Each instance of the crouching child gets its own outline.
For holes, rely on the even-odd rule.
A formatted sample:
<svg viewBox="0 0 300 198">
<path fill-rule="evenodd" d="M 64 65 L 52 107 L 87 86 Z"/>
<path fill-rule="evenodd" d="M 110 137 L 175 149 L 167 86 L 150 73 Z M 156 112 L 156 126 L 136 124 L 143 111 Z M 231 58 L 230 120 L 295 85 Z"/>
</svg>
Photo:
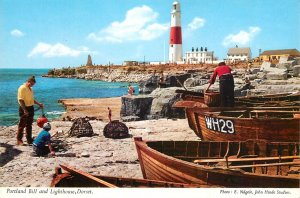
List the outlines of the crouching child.
<svg viewBox="0 0 300 198">
<path fill-rule="evenodd" d="M 51 126 L 49 122 L 48 122 L 43 125 L 43 129 L 34 140 L 32 145 L 33 147 L 33 155 L 36 156 L 44 156 L 50 153 L 53 157 L 55 154 L 53 147 L 51 145 L 51 136 L 49 132 L 51 130 Z"/>
</svg>

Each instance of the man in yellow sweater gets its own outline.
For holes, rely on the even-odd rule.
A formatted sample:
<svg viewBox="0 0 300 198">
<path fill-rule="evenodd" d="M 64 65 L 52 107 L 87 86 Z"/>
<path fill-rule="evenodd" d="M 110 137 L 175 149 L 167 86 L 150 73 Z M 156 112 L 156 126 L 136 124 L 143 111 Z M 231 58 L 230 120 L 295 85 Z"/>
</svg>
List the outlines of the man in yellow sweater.
<svg viewBox="0 0 300 198">
<path fill-rule="evenodd" d="M 32 135 L 32 126 L 34 114 L 34 104 L 36 104 L 43 108 L 43 104 L 38 102 L 34 98 L 34 94 L 32 88 L 35 85 L 36 81 L 34 76 L 31 76 L 24 84 L 19 87 L 18 92 L 19 113 L 20 119 L 18 126 L 17 137 L 17 145 L 23 145 L 23 140 L 22 142 L 24 128 L 26 128 L 26 136 L 27 142 L 28 144 L 32 144 L 33 140 Z"/>
</svg>

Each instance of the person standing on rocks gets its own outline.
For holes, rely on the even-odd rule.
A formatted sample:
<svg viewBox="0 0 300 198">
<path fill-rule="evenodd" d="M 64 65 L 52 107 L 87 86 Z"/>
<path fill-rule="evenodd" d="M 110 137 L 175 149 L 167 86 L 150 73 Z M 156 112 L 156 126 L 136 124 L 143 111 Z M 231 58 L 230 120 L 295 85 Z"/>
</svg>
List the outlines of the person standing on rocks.
<svg viewBox="0 0 300 198">
<path fill-rule="evenodd" d="M 133 87 L 132 87 L 130 83 L 128 86 L 128 93 L 129 95 L 133 95 L 135 91 Z"/>
<path fill-rule="evenodd" d="M 34 99 L 34 93 L 32 89 L 33 86 L 35 85 L 36 81 L 34 76 L 32 76 L 22 85 L 18 88 L 18 93 L 17 97 L 19 105 L 19 114 L 20 118 L 18 126 L 17 137 L 17 145 L 23 145 L 23 139 L 22 141 L 24 128 L 26 128 L 26 136 L 27 142 L 28 144 L 32 144 L 33 140 L 32 135 L 32 126 L 34 114 L 34 104 L 38 104 L 42 109 L 44 105 L 40 103 Z"/>
<path fill-rule="evenodd" d="M 112 109 L 111 111 L 110 107 L 108 107 L 108 116 L 109 122 L 112 122 L 112 117 L 111 119 L 112 115 Z"/>
<path fill-rule="evenodd" d="M 217 74 L 219 78 L 219 84 L 221 103 L 221 107 L 233 107 L 234 105 L 234 81 L 233 76 L 231 73 L 231 68 L 223 62 L 220 62 L 217 68 L 215 68 L 214 72 L 209 81 L 209 85 L 205 91 L 206 92 L 207 92 L 212 84 L 214 84 Z"/>
</svg>

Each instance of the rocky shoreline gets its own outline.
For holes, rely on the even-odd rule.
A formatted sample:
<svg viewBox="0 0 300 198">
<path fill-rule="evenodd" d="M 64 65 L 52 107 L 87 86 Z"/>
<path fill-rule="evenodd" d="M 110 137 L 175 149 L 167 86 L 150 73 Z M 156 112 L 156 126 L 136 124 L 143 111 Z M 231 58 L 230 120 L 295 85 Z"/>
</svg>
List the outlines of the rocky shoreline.
<svg viewBox="0 0 300 198">
<path fill-rule="evenodd" d="M 69 121 L 52 121 L 52 130 L 50 131 L 53 137 L 52 140 L 61 144 L 63 148 L 56 153 L 57 157 L 33 157 L 29 155 L 32 151 L 32 146 L 17 146 L 15 137 L 17 126 L 12 126 L 0 129 L 0 156 L 0 187 L 49 187 L 55 167 L 62 163 L 70 165 L 76 168 L 92 174 L 101 175 L 120 176 L 124 177 L 143 178 L 134 144 L 133 137 L 141 137 L 147 140 L 195 140 L 197 138 L 193 131 L 188 127 L 187 120 L 183 119 L 178 120 L 166 119 L 160 119 L 158 120 L 152 120 L 132 122 L 127 123 L 131 137 L 123 139 L 111 139 L 103 137 L 103 129 L 107 122 L 95 120 L 90 121 L 95 135 L 91 137 L 65 137 L 73 123 Z M 33 135 L 36 136 L 40 130 L 34 122 Z"/>
<path fill-rule="evenodd" d="M 210 77 L 216 65 L 203 64 L 201 65 L 150 65 L 128 66 L 87 66 L 76 68 L 66 68 L 50 70 L 44 77 L 59 78 L 75 78 L 89 80 L 97 80 L 111 82 L 133 82 L 139 84 L 139 93 L 148 94 L 157 89 L 162 77 L 166 88 L 173 87 L 178 87 L 185 88 L 192 91 L 203 91 L 203 85 L 205 85 Z M 296 58 L 292 59 L 282 59 L 276 64 L 269 62 L 257 63 L 259 62 L 247 63 L 237 63 L 231 65 L 234 75 L 236 96 L 246 95 L 246 92 L 241 93 L 242 89 L 245 84 L 245 79 L 249 80 L 254 89 L 251 94 L 272 94 L 286 92 L 300 91 L 300 58 Z M 218 80 L 212 88 L 213 89 L 218 89 Z"/>
<path fill-rule="evenodd" d="M 91 120 L 96 120 L 108 122 L 108 107 L 111 109 L 112 113 L 112 120 L 120 120 L 121 99 L 120 97 L 115 97 L 111 98 L 100 98 L 96 99 L 86 98 L 79 99 L 81 98 L 71 99 L 62 99 L 57 102 L 59 102 L 63 104 L 67 112 L 63 114 L 59 119 L 59 120 L 66 121 L 70 121 L 80 117 L 87 117 Z"/>
</svg>

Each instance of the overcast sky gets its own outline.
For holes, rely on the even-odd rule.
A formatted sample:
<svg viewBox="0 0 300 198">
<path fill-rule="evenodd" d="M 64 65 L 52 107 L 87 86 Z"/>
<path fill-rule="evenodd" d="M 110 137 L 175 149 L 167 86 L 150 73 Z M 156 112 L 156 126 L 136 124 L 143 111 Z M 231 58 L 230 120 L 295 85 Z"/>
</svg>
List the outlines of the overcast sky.
<svg viewBox="0 0 300 198">
<path fill-rule="evenodd" d="M 86 64 L 88 54 L 91 54 L 94 63 L 104 65 L 109 63 L 120 64 L 125 60 L 150 61 L 163 61 L 168 59 L 170 15 L 173 0 L 29 0 L 0 0 L 0 68 L 56 68 Z M 300 50 L 299 30 L 300 32 L 299 0 L 211 0 L 207 1 L 201 0 L 180 0 L 181 8 L 183 39 L 183 52 L 190 51 L 192 47 L 207 47 L 209 51 L 214 51 L 214 55 L 221 59 L 225 58 L 228 48 L 238 46 L 251 48 L 253 56 L 257 56 L 259 50 L 290 49 L 295 48 Z"/>
</svg>

